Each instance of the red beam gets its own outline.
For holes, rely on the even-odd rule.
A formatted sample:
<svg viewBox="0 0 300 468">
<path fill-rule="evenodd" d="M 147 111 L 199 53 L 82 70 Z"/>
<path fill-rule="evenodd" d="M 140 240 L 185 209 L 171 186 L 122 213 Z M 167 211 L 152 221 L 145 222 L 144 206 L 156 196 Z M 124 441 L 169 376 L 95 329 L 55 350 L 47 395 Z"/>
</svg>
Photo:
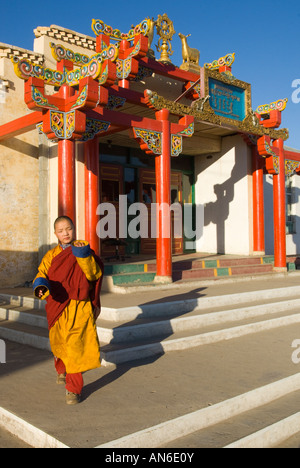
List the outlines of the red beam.
<svg viewBox="0 0 300 468">
<path fill-rule="evenodd" d="M 299 161 L 300 163 L 300 153 L 298 152 L 291 151 L 287 150 L 284 150 L 285 158 L 286 159 L 297 161 Z"/>
<path fill-rule="evenodd" d="M 113 85 L 113 86 L 109 88 L 109 94 L 112 95 L 124 98 L 126 98 L 126 102 L 144 106 L 147 106 L 146 100 L 143 93 L 120 87 L 117 85 Z"/>
<path fill-rule="evenodd" d="M 101 120 L 110 121 L 111 125 L 119 127 L 120 131 L 134 127 L 142 128 L 154 131 L 162 131 L 161 122 L 151 119 L 135 115 L 128 114 L 118 111 L 113 111 L 105 109 L 99 107 L 92 110 L 86 110 L 84 111 L 87 117 L 97 120 Z"/>
<path fill-rule="evenodd" d="M 173 79 L 186 82 L 190 81 L 194 82 L 198 79 L 200 74 L 189 72 L 181 69 L 172 64 L 168 65 L 162 63 L 158 61 L 151 59 L 147 57 L 144 57 L 138 60 L 144 66 L 153 70 L 153 72 L 157 73 L 163 76 L 166 76 Z"/>
<path fill-rule="evenodd" d="M 0 141 L 2 141 L 22 134 L 35 129 L 37 124 L 42 122 L 43 118 L 43 112 L 38 112 L 31 113 L 22 117 L 21 117 L 1 126 L 0 127 Z"/>
</svg>

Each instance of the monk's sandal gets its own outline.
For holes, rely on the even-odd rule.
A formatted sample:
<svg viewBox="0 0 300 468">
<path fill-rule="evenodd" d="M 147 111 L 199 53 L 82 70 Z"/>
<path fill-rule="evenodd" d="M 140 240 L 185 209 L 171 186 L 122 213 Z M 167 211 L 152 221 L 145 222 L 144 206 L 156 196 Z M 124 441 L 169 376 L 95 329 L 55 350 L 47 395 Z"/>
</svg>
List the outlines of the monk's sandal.
<svg viewBox="0 0 300 468">
<path fill-rule="evenodd" d="M 66 392 L 66 403 L 69 405 L 74 405 L 80 403 L 80 395 L 67 391 Z"/>
</svg>

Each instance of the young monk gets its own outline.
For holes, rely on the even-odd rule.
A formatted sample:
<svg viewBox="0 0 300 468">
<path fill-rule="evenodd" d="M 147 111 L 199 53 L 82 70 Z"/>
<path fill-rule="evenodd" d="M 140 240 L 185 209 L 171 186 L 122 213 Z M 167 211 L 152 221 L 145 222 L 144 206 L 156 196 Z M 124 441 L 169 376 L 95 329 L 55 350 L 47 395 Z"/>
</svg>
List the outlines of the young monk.
<svg viewBox="0 0 300 468">
<path fill-rule="evenodd" d="M 51 349 L 55 357 L 55 366 L 57 373 L 57 383 L 66 383 L 66 404 L 79 404 L 83 385 L 82 373 L 100 366 L 100 352 L 95 321 L 100 312 L 100 293 L 103 271 L 103 265 L 101 261 L 94 253 L 86 241 L 75 241 L 75 229 L 72 220 L 65 216 L 60 216 L 54 223 L 55 234 L 59 242 L 58 246 L 48 252 L 44 257 L 39 267 L 37 275 L 33 283 L 34 295 L 42 300 L 46 299 L 47 303 L 46 308 Z"/>
</svg>

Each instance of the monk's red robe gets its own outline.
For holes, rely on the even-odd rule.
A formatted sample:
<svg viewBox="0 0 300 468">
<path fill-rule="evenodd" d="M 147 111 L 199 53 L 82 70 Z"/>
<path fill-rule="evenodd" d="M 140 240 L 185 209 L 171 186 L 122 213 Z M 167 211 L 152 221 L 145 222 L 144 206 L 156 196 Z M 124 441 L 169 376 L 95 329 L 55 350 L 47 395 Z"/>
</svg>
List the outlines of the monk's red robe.
<svg viewBox="0 0 300 468">
<path fill-rule="evenodd" d="M 59 246 L 49 251 L 44 257 L 40 265 L 38 274 L 33 282 L 33 288 L 37 297 L 40 286 L 45 287 L 46 291 L 41 299 L 47 299 L 46 307 L 49 330 L 50 345 L 54 356 L 62 361 L 65 365 L 67 374 L 74 374 L 86 371 L 100 366 L 100 354 L 99 343 L 95 321 L 100 311 L 100 292 L 103 275 L 103 264 L 90 248 L 87 242 L 83 247 L 76 247 L 72 245 L 64 250 Z"/>
<path fill-rule="evenodd" d="M 73 254 L 71 248 L 67 248 L 58 255 L 53 258 L 48 274 L 50 294 L 47 298 L 46 310 L 49 330 L 59 318 L 71 300 L 84 301 L 91 300 L 94 310 L 100 310 L 100 293 L 103 275 L 97 280 L 91 283 L 87 280 L 86 276 L 80 267 L 75 256 Z M 102 271 L 103 271 L 103 266 L 100 258 L 93 254 Z"/>
</svg>

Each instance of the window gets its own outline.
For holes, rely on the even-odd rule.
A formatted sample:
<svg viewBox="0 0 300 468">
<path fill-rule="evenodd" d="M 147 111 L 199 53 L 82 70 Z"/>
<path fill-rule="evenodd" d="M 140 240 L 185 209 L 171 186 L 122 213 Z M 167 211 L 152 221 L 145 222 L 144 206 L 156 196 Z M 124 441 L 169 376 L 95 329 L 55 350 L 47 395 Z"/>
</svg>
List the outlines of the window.
<svg viewBox="0 0 300 468">
<path fill-rule="evenodd" d="M 103 180 L 102 183 L 102 189 L 101 198 L 102 202 L 118 202 L 119 200 L 119 181 Z"/>
<path fill-rule="evenodd" d="M 143 202 L 147 204 L 150 203 L 156 203 L 156 188 L 155 184 L 143 183 L 142 190 L 142 192 Z"/>
<path fill-rule="evenodd" d="M 289 234 L 295 234 L 296 232 L 296 226 L 295 205 L 295 199 L 294 195 L 295 189 L 293 184 L 293 180 L 290 176 L 289 178 L 286 178 L 286 233 Z"/>
<path fill-rule="evenodd" d="M 134 203 L 138 201 L 137 196 L 137 178 L 136 169 L 132 168 L 124 168 L 124 177 L 125 187 L 124 194 L 127 195 L 128 204 L 130 204 Z"/>
</svg>

